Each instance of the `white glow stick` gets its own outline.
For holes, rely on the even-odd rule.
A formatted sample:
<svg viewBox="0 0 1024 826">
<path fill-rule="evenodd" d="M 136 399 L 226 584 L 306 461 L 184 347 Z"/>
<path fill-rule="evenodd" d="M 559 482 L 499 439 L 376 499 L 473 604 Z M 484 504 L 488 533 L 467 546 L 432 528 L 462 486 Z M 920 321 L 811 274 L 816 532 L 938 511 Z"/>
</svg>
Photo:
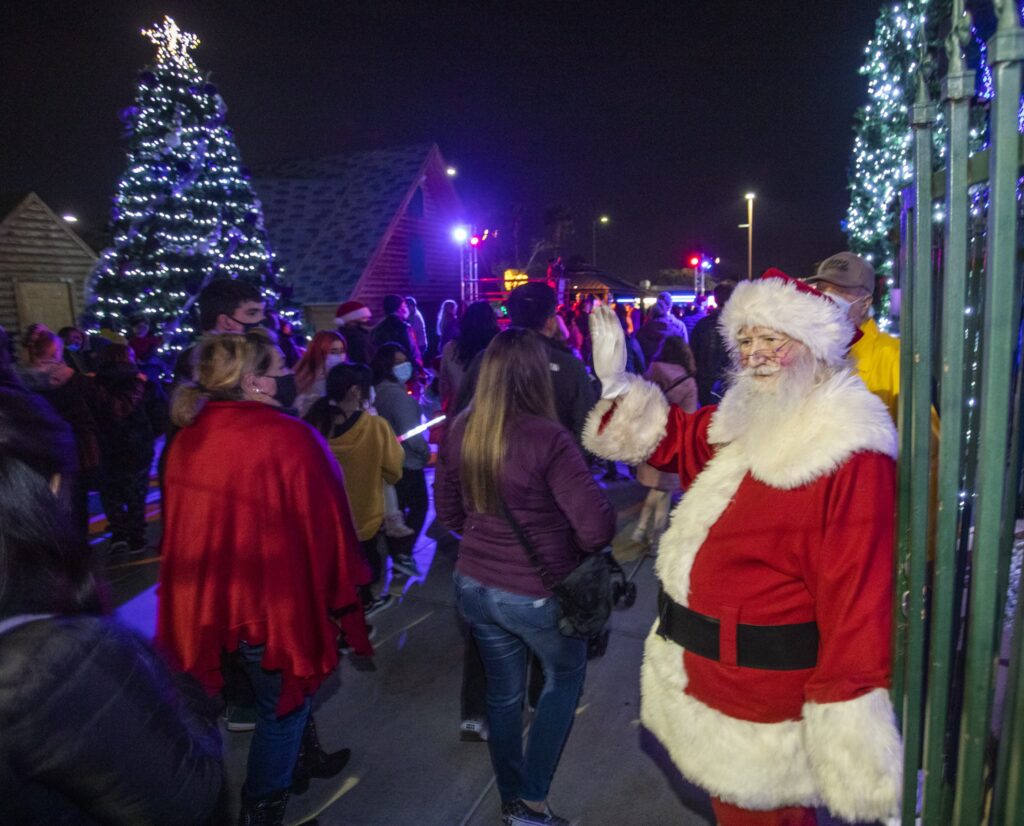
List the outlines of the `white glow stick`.
<svg viewBox="0 0 1024 826">
<path fill-rule="evenodd" d="M 431 420 L 426 423 L 416 427 L 398 437 L 398 441 L 401 443 L 428 430 L 432 427 L 446 420 L 446 415 L 442 415 Z"/>
</svg>

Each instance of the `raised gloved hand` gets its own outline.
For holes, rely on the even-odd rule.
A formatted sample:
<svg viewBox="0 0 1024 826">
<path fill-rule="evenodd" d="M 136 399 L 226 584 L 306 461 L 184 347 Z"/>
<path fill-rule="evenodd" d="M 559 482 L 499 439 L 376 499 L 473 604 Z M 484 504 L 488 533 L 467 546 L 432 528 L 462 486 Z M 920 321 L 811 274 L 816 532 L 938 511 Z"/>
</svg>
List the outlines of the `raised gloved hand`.
<svg viewBox="0 0 1024 826">
<path fill-rule="evenodd" d="M 607 306 L 597 306 L 590 315 L 589 324 L 594 370 L 602 385 L 602 398 L 611 399 L 622 395 L 628 388 L 626 368 L 627 355 L 624 332 L 616 314 Z"/>
</svg>

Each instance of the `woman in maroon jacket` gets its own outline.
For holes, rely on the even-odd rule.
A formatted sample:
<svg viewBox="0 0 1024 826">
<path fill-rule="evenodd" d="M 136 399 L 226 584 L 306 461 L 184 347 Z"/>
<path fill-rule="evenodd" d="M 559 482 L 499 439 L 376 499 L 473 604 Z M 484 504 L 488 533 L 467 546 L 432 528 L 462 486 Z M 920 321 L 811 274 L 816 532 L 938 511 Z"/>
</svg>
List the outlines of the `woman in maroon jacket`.
<svg viewBox="0 0 1024 826">
<path fill-rule="evenodd" d="M 513 328 L 496 336 L 485 353 L 472 406 L 455 423 L 441 450 L 436 481 L 436 507 L 440 521 L 463 536 L 455 576 L 458 606 L 478 644 L 486 671 L 489 746 L 506 824 L 561 824 L 569 822 L 552 814 L 546 804 L 547 793 L 574 716 L 586 670 L 586 644 L 583 639 L 563 636 L 558 629 L 558 607 L 505 516 L 505 506 L 524 531 L 552 582 L 560 581 L 580 562 L 580 554 L 597 551 L 609 542 L 615 530 L 615 514 L 601 488 L 595 483 L 573 435 L 556 421 L 546 345 L 535 332 Z M 524 754 L 521 734 L 527 653 L 535 654 L 543 666 L 545 682 Z"/>
</svg>

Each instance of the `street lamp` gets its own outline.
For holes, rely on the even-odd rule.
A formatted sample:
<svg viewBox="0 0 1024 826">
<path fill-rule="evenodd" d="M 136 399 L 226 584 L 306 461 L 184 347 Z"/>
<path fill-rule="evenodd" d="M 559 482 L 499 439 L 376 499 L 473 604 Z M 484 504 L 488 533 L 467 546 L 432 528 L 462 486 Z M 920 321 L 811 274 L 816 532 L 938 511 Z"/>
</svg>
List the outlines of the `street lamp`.
<svg viewBox="0 0 1024 826">
<path fill-rule="evenodd" d="M 457 176 L 457 169 L 451 165 L 446 168 L 446 173 L 448 177 L 453 177 Z"/>
<path fill-rule="evenodd" d="M 592 224 L 592 263 L 596 268 L 597 232 L 598 224 L 607 224 L 611 221 L 608 215 L 602 215 L 594 220 Z"/>
<path fill-rule="evenodd" d="M 748 280 L 752 280 L 752 253 L 753 231 L 753 215 L 755 194 L 749 191 L 745 196 L 747 203 L 748 257 L 748 272 L 747 276 Z"/>
</svg>

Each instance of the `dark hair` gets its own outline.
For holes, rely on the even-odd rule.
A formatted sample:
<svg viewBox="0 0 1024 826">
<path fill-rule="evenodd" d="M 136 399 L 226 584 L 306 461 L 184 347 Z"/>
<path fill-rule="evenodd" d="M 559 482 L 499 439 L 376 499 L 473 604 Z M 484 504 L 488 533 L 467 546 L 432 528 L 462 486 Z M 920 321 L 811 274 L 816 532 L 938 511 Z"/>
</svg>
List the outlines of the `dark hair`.
<svg viewBox="0 0 1024 826">
<path fill-rule="evenodd" d="M 557 306 L 557 297 L 554 289 L 548 285 L 538 282 L 530 282 L 513 289 L 510 294 L 507 305 L 512 326 L 539 331 L 543 328 L 555 313 Z"/>
<path fill-rule="evenodd" d="M 69 487 L 70 477 L 75 470 L 76 454 L 74 439 L 67 424 L 39 396 L 11 388 L 0 388 L 0 617 L 29 613 L 77 613 L 101 610 L 101 600 L 90 551 L 72 522 Z M 59 474 L 61 481 L 57 494 L 51 490 L 51 482 Z"/>
<path fill-rule="evenodd" d="M 344 363 L 334 367 L 328 372 L 325 383 L 325 395 L 316 401 L 307 413 L 305 420 L 318 429 L 324 437 L 330 438 L 338 403 L 345 398 L 353 386 L 359 386 L 363 398 L 368 398 L 372 384 L 373 373 L 367 365 L 359 363 Z"/>
<path fill-rule="evenodd" d="M 726 281 L 716 285 L 713 291 L 713 295 L 717 306 L 720 309 L 727 303 L 731 296 L 735 287 L 734 282 Z"/>
<path fill-rule="evenodd" d="M 124 365 L 135 365 L 131 357 L 131 351 L 129 347 L 122 344 L 112 343 L 109 347 L 105 348 L 100 354 L 98 360 L 98 366 L 103 367 L 110 367 Z"/>
<path fill-rule="evenodd" d="M 401 296 L 396 294 L 392 294 L 384 296 L 382 303 L 383 310 L 385 314 L 392 314 L 397 313 L 405 299 Z"/>
<path fill-rule="evenodd" d="M 478 301 L 471 304 L 467 309 L 462 320 L 459 334 L 455 340 L 458 360 L 462 365 L 467 367 L 480 352 L 487 348 L 491 341 L 499 332 L 496 313 L 487 301 Z"/>
<path fill-rule="evenodd" d="M 211 281 L 201 292 L 198 301 L 200 312 L 200 326 L 204 332 L 215 328 L 220 315 L 232 316 L 243 303 L 251 301 L 262 302 L 263 298 L 255 286 L 239 280 L 224 278 Z"/>
<path fill-rule="evenodd" d="M 691 349 L 681 336 L 671 335 L 664 339 L 660 348 L 652 361 L 674 364 L 683 368 L 689 375 L 694 376 L 696 372 L 695 360 Z"/>
<path fill-rule="evenodd" d="M 396 381 L 393 373 L 395 353 L 400 353 L 405 356 L 408 361 L 413 361 L 405 347 L 395 342 L 388 342 L 381 345 L 376 351 L 371 362 L 374 385 L 388 379 Z"/>
</svg>

